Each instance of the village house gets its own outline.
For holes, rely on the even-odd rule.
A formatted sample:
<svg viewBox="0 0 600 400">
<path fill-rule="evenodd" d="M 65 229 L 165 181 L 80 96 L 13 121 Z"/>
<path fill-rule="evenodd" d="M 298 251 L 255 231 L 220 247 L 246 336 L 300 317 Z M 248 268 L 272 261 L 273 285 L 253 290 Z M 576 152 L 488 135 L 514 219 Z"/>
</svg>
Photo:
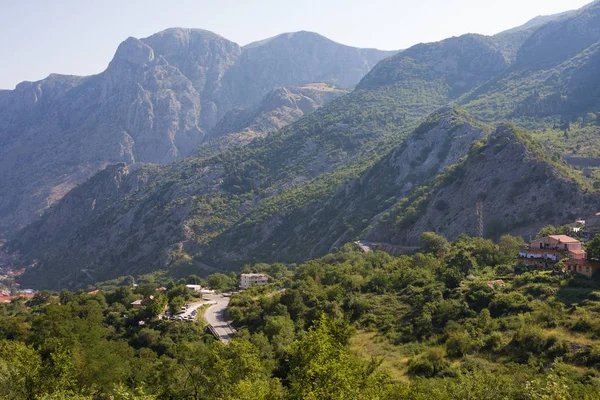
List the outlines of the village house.
<svg viewBox="0 0 600 400">
<path fill-rule="evenodd" d="M 134 302 L 130 303 L 133 308 L 136 309 L 140 309 L 144 306 L 148 305 L 153 299 L 154 301 L 154 295 L 153 297 L 152 295 L 148 297 L 142 300 L 143 299 L 132 301 Z"/>
<path fill-rule="evenodd" d="M 265 274 L 259 274 L 254 273 L 250 274 L 241 274 L 241 278 L 240 289 L 247 289 L 251 286 L 262 286 L 268 284 L 268 276 Z"/>
<path fill-rule="evenodd" d="M 545 237 L 536 239 L 521 249 L 518 256 L 520 263 L 527 266 L 548 269 L 555 269 L 558 261 L 563 261 L 565 272 L 571 271 L 579 273 L 591 278 L 595 271 L 600 270 L 600 263 L 588 260 L 581 241 L 565 235 L 552 235 Z"/>
</svg>

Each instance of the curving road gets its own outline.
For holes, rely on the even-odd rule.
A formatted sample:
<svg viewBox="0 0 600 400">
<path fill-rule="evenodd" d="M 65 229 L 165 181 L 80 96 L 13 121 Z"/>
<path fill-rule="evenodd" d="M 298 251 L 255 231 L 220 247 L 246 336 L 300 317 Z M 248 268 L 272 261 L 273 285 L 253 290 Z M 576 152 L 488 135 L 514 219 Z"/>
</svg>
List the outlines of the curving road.
<svg viewBox="0 0 600 400">
<path fill-rule="evenodd" d="M 227 344 L 229 340 L 234 334 L 235 330 L 224 317 L 224 312 L 228 305 L 230 298 L 215 294 L 216 295 L 204 295 L 204 299 L 211 302 L 215 302 L 216 303 L 207 309 L 204 314 L 205 319 L 214 332 L 223 343 Z"/>
</svg>

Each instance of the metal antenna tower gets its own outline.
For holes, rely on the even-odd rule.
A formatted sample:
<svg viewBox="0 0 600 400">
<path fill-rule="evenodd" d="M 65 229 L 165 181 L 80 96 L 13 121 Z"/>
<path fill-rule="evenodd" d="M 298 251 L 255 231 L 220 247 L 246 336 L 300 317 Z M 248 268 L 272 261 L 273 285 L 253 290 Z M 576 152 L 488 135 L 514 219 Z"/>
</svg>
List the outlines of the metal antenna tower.
<svg viewBox="0 0 600 400">
<path fill-rule="evenodd" d="M 482 238 L 484 237 L 484 227 L 483 206 L 483 200 L 479 199 L 476 204 L 476 214 L 478 219 L 477 232 L 479 237 Z"/>
</svg>

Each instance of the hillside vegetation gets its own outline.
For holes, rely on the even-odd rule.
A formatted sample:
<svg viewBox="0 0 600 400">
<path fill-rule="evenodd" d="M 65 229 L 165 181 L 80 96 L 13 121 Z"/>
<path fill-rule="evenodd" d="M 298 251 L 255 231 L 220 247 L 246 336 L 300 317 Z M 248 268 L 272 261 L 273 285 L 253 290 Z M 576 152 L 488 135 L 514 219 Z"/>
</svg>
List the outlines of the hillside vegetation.
<svg viewBox="0 0 600 400">
<path fill-rule="evenodd" d="M 192 299 L 181 281 L 175 282 L 161 275 L 142 277 L 133 291 L 130 276 L 100 286 L 108 289 L 92 293 L 62 291 L 58 297 L 42 291 L 28 301 L 18 300 L 0 306 L 0 395 L 8 399 L 99 399 L 201 399 L 420 399 L 595 399 L 600 388 L 600 301 L 599 283 L 573 275 L 513 268 L 521 239 L 503 235 L 498 244 L 464 235 L 452 243 L 433 233 L 425 233 L 423 253 L 398 257 L 379 252 L 366 254 L 348 244 L 339 252 L 296 266 L 258 264 L 247 270 L 269 272 L 273 284 L 234 294 L 227 312 L 239 330 L 227 346 L 204 334 L 203 323 L 157 319 L 164 305 Z M 203 282 L 225 289 L 237 285 L 236 279 L 216 273 Z M 155 298 L 140 309 L 131 308 L 131 301 L 154 294 Z M 197 276 L 189 276 L 187 282 L 199 283 Z M 165 291 L 155 292 L 159 284 L 167 286 Z"/>
</svg>

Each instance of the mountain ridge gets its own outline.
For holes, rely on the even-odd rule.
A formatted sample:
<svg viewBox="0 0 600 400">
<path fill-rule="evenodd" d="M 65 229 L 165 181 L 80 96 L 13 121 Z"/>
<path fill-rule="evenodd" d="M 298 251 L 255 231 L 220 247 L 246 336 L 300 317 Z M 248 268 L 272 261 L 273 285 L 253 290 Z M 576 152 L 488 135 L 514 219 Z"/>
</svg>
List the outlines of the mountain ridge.
<svg viewBox="0 0 600 400">
<path fill-rule="evenodd" d="M 309 42 L 297 41 L 280 44 L 277 52 L 266 61 L 280 65 L 279 77 L 272 74 L 261 80 L 244 69 L 269 70 L 260 60 L 249 54 L 241 61 L 243 50 L 239 45 L 209 31 L 178 28 L 172 28 L 141 39 L 131 37 L 122 42 L 105 71 L 88 77 L 81 77 L 52 74 L 44 80 L 20 83 L 14 90 L 0 94 L 0 184 L 5 189 L 0 192 L 0 226 L 5 234 L 14 233 L 73 187 L 111 163 L 118 162 L 168 163 L 194 152 L 199 145 L 208 139 L 206 135 L 234 107 L 254 109 L 263 97 L 285 80 L 288 86 L 300 86 L 328 79 L 357 82 L 373 63 L 390 53 L 384 51 L 364 53 L 346 46 L 340 54 L 330 49 L 331 55 L 320 63 L 303 63 L 303 75 L 293 71 L 293 67 L 305 52 L 301 47 L 313 45 Z M 347 72 L 343 69 L 321 73 L 320 69 L 327 65 L 350 65 Z M 339 46 L 321 36 L 318 46 L 323 49 Z M 354 54 L 353 58 L 337 60 L 336 55 Z"/>
</svg>

